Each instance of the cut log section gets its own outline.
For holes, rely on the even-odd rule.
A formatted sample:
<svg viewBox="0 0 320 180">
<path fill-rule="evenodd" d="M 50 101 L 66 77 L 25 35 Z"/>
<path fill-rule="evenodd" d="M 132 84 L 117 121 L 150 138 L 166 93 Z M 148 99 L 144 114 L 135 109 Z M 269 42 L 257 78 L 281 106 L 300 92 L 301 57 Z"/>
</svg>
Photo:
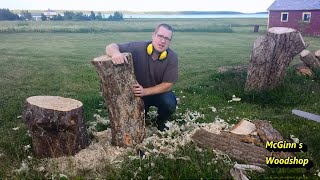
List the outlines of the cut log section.
<svg viewBox="0 0 320 180">
<path fill-rule="evenodd" d="M 295 72 L 299 75 L 302 75 L 311 77 L 313 76 L 313 72 L 308 66 L 303 63 L 301 63 L 293 65 L 293 68 L 297 71 Z"/>
<path fill-rule="evenodd" d="M 246 163 L 254 163 L 261 164 L 265 165 L 266 161 L 266 157 L 275 157 L 280 158 L 295 157 L 294 153 L 288 152 L 271 152 L 266 149 L 266 142 L 269 141 L 275 141 L 273 142 L 283 141 L 283 138 L 277 130 L 273 129 L 272 125 L 266 121 L 258 120 L 254 123 L 258 132 L 258 136 L 256 135 L 246 135 L 236 134 L 228 132 L 223 131 L 219 134 L 211 133 L 203 129 L 198 130 L 190 137 L 201 147 L 211 149 L 218 150 L 224 153 L 237 160 L 242 161 Z M 238 126 L 243 126 L 242 123 Z"/>
<path fill-rule="evenodd" d="M 142 142 L 144 138 L 145 134 L 144 107 L 143 100 L 139 97 L 135 97 L 132 90 L 132 85 L 137 83 L 134 73 L 133 61 L 131 53 L 124 53 L 128 60 L 128 64 L 114 65 L 111 60 L 110 56 L 103 56 L 95 58 L 92 63 L 96 68 L 98 74 L 102 83 L 101 87 L 105 102 L 108 108 L 108 111 L 111 124 L 112 138 L 112 143 L 117 146 L 124 147 L 132 147 Z"/>
<path fill-rule="evenodd" d="M 219 150 L 236 159 L 248 163 L 266 164 L 266 157 L 271 155 L 271 153 L 267 149 L 250 144 L 239 141 L 229 135 L 230 133 L 213 134 L 203 129 L 199 129 L 191 137 L 199 146 L 211 149 Z"/>
<path fill-rule="evenodd" d="M 316 56 L 319 61 L 320 61 L 320 49 L 316 51 L 315 51 L 314 55 Z"/>
<path fill-rule="evenodd" d="M 280 133 L 275 129 L 272 126 L 268 121 L 261 120 L 257 120 L 253 123 L 256 125 L 258 136 L 259 136 L 265 145 L 269 140 L 269 142 L 271 141 L 275 142 L 284 141 L 284 139 Z M 274 151 L 273 156 L 285 158 L 294 156 L 294 153 L 290 152 L 275 152 Z"/>
<path fill-rule="evenodd" d="M 254 123 L 256 125 L 257 131 L 257 132 L 259 136 L 265 144 L 268 141 L 276 141 L 274 142 L 282 141 L 284 140 L 280 133 L 272 127 L 272 125 L 267 121 L 259 120 L 254 121 Z"/>
<path fill-rule="evenodd" d="M 86 130 L 85 124 L 83 118 L 83 108 L 81 102 L 73 99 L 56 96 L 35 96 L 27 98 L 23 114 L 23 119 L 27 125 L 32 137 L 33 148 L 37 157 L 41 158 L 48 157 L 70 156 L 75 154 L 88 146 L 90 142 Z"/>
<path fill-rule="evenodd" d="M 233 126 L 230 130 L 231 133 L 242 135 L 248 135 L 252 133 L 256 129 L 255 124 L 252 123 L 246 120 L 242 119 L 239 123 L 236 124 L 238 125 Z"/>
<path fill-rule="evenodd" d="M 300 54 L 300 58 L 304 63 L 305 64 L 311 69 L 313 70 L 320 69 L 320 62 L 315 55 L 316 54 L 314 54 L 308 50 L 303 50 Z"/>
<path fill-rule="evenodd" d="M 305 44 L 303 39 L 300 33 L 294 29 L 282 27 L 275 27 L 269 29 L 266 35 L 258 37 L 254 42 L 249 66 L 245 88 L 246 91 L 261 91 L 275 88 L 281 83 L 285 76 L 288 67 L 294 56 L 295 56 L 305 49 Z"/>
</svg>

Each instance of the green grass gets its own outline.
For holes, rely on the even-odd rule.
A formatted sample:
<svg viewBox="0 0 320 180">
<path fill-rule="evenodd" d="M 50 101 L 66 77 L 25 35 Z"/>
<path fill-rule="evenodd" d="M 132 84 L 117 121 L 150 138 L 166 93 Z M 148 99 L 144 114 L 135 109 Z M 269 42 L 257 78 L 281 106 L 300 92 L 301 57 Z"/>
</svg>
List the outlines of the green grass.
<svg viewBox="0 0 320 180">
<path fill-rule="evenodd" d="M 11 33 L 24 32 L 60 32 L 79 33 L 83 33 L 112 32 L 152 32 L 156 24 L 163 23 L 163 19 L 142 19 L 144 20 L 136 19 L 129 19 L 121 22 L 115 21 L 102 21 L 104 22 L 96 21 L 39 21 L 21 22 L 13 21 L 0 21 L 0 32 L 7 32 Z M 266 26 L 267 18 L 259 18 L 249 19 L 245 18 L 231 19 L 218 19 L 167 19 L 165 22 L 170 24 L 177 32 L 238 32 L 252 32 L 254 24 L 260 25 L 260 31 L 262 32 L 266 30 Z"/>
<path fill-rule="evenodd" d="M 313 178 L 320 165 L 320 143 L 320 124 L 300 118 L 291 114 L 293 107 L 315 113 L 320 114 L 319 96 L 320 88 L 320 77 L 319 73 L 312 79 L 298 76 L 290 69 L 283 85 L 271 91 L 254 94 L 248 94 L 243 91 L 246 76 L 245 72 L 234 72 L 222 74 L 217 73 L 217 68 L 221 66 L 243 65 L 248 63 L 253 42 L 263 31 L 259 33 L 252 33 L 253 24 L 265 25 L 264 20 L 248 19 L 243 20 L 217 19 L 211 20 L 202 20 L 195 25 L 195 21 L 167 20 L 176 28 L 185 30 L 200 26 L 202 30 L 206 27 L 228 25 L 232 24 L 232 32 L 197 32 L 175 32 L 171 47 L 176 51 L 179 57 L 179 79 L 173 90 L 181 100 L 177 113 L 183 113 L 188 109 L 205 114 L 204 122 L 211 122 L 218 116 L 230 123 L 237 123 L 241 118 L 258 119 L 271 121 L 274 127 L 288 140 L 292 133 L 308 146 L 308 152 L 303 154 L 314 162 L 314 168 L 309 171 L 298 169 L 269 169 L 265 174 L 251 174 L 255 178 L 283 177 L 290 173 L 294 173 Z M 0 33 L 0 139 L 0 174 L 0 178 L 43 178 L 45 174 L 37 173 L 31 170 L 25 174 L 16 174 L 12 170 L 20 167 L 22 161 L 33 155 L 32 151 L 25 151 L 24 146 L 31 143 L 31 138 L 26 135 L 27 129 L 20 117 L 26 97 L 37 95 L 55 95 L 78 99 L 83 102 L 85 110 L 85 120 L 88 122 L 96 120 L 93 116 L 103 101 L 99 94 L 99 80 L 94 67 L 89 61 L 105 52 L 105 45 L 114 42 L 125 42 L 137 40 L 147 40 L 151 38 L 151 33 L 143 31 L 156 25 L 161 20 L 136 20 L 127 22 L 92 22 L 88 27 L 109 29 L 113 32 L 87 33 L 47 33 L 56 28 L 71 28 L 70 32 L 77 31 L 88 22 L 72 22 L 71 27 L 64 22 L 29 22 L 29 24 L 17 22 L 0 22 L 1 32 L 8 32 L 5 28 L 26 28 L 28 33 Z M 219 159 L 214 164 L 211 160 L 217 158 L 215 154 L 209 151 L 198 152 L 193 144 L 186 147 L 182 147 L 175 153 L 175 157 L 190 157 L 191 161 L 169 159 L 163 156 L 139 160 L 126 160 L 122 165 L 121 170 L 107 166 L 99 172 L 82 172 L 79 176 L 86 178 L 91 178 L 98 173 L 102 176 L 120 179 L 133 177 L 136 172 L 136 179 L 146 179 L 150 176 L 156 179 L 162 177 L 166 179 L 205 178 L 231 178 L 229 174 L 230 165 Z M 313 51 L 320 48 L 319 38 L 304 37 L 309 50 Z M 243 98 L 240 102 L 226 102 L 234 95 Z M 216 113 L 211 112 L 210 105 L 218 108 Z M 126 28 L 142 32 L 123 32 Z M 17 132 L 11 129 L 15 127 L 21 127 Z M 42 29 L 40 34 L 35 29 Z M 295 58 L 294 63 L 299 59 Z"/>
</svg>

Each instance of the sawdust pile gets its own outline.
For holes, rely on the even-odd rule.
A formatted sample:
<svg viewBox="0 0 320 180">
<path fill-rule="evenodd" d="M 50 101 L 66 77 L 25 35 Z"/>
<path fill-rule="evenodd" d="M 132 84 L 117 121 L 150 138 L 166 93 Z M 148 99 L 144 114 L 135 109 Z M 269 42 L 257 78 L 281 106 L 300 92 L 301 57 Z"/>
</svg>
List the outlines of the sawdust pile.
<svg viewBox="0 0 320 180">
<path fill-rule="evenodd" d="M 121 163 L 126 156 L 128 157 L 129 152 L 135 152 L 133 154 L 139 150 L 144 152 L 143 158 L 150 156 L 157 156 L 161 154 L 165 154 L 174 159 L 173 154 L 178 148 L 190 143 L 191 137 L 196 130 L 200 128 L 203 128 L 213 133 L 220 133 L 221 130 L 225 129 L 229 129 L 230 126 L 223 120 L 218 118 L 217 117 L 213 123 L 197 123 L 196 120 L 205 116 L 197 112 L 188 111 L 180 117 L 182 118 L 166 124 L 169 129 L 162 132 L 151 126 L 146 128 L 146 137 L 141 144 L 137 145 L 135 149 L 129 148 L 122 148 L 111 145 L 111 131 L 110 129 L 100 132 L 94 132 L 94 139 L 89 147 L 82 150 L 74 156 L 68 157 L 63 157 L 46 159 L 42 165 L 38 168 L 51 174 L 64 174 L 68 176 L 75 176 L 81 172 L 94 172 L 105 167 L 107 165 L 111 165 L 115 167 L 120 167 Z M 136 156 L 129 156 L 132 159 L 142 158 L 137 154 Z M 97 121 L 103 121 L 99 115 Z M 184 125 L 180 125 L 182 121 Z"/>
</svg>

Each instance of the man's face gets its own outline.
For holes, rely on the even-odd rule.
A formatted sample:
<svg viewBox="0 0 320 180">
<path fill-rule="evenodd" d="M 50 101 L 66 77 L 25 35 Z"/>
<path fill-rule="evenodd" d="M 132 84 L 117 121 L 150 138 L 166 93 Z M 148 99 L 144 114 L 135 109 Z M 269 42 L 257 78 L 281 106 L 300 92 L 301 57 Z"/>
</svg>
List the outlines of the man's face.
<svg viewBox="0 0 320 180">
<path fill-rule="evenodd" d="M 160 27 L 158 31 L 159 32 L 154 32 L 152 36 L 152 43 L 154 47 L 155 50 L 159 52 L 163 52 L 163 51 L 167 50 L 170 44 L 172 36 L 172 31 L 165 29 L 167 28 L 161 27 Z"/>
</svg>

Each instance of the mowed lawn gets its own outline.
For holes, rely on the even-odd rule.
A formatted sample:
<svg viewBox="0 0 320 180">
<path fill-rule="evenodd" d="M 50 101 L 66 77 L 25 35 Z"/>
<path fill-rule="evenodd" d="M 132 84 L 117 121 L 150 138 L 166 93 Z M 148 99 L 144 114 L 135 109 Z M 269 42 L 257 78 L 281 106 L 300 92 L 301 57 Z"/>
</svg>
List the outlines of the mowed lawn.
<svg viewBox="0 0 320 180">
<path fill-rule="evenodd" d="M 311 171 L 299 170 L 312 178 L 319 168 L 320 162 L 319 144 L 320 134 L 320 124 L 297 117 L 291 114 L 293 107 L 320 114 L 319 97 L 319 79 L 313 79 L 301 77 L 289 72 L 284 86 L 274 92 L 255 96 L 245 94 L 243 90 L 245 79 L 245 74 L 229 74 L 225 75 L 217 73 L 217 69 L 222 66 L 231 66 L 248 64 L 252 45 L 255 39 L 265 32 L 253 33 L 248 30 L 247 32 L 220 33 L 206 32 L 174 32 L 171 48 L 177 52 L 179 59 L 179 80 L 173 89 L 182 101 L 179 112 L 189 109 L 205 114 L 204 122 L 212 122 L 218 116 L 234 124 L 242 118 L 270 120 L 287 140 L 292 133 L 308 146 L 308 152 L 301 155 L 313 159 L 314 167 Z M 126 32 L 84 33 L 0 33 L 0 158 L 0 177 L 10 177 L 17 175 L 11 170 L 20 168 L 21 162 L 29 156 L 24 151 L 23 147 L 31 142 L 31 138 L 26 135 L 27 129 L 21 119 L 24 103 L 27 97 L 38 95 L 45 95 L 60 96 L 77 99 L 83 102 L 85 111 L 85 120 L 88 122 L 96 120 L 93 116 L 102 101 L 99 91 L 99 80 L 94 66 L 89 62 L 94 58 L 104 54 L 106 45 L 115 42 L 123 42 L 145 40 L 151 40 L 151 32 Z M 312 51 L 320 49 L 320 38 L 303 37 L 308 45 L 308 49 Z M 236 103 L 227 103 L 233 94 L 242 97 L 243 101 Z M 165 171 L 163 177 L 168 178 L 173 177 L 180 178 L 187 177 L 188 173 L 184 176 L 170 174 L 175 172 Z M 266 176 L 291 170 L 279 170 L 271 169 Z M 207 107 L 214 106 L 218 110 L 215 114 Z M 218 177 L 230 177 L 225 174 L 229 170 L 225 170 Z M 202 177 L 189 174 L 189 177 L 200 178 Z M 167 169 L 164 162 L 162 169 Z M 124 173 L 123 177 L 131 176 Z M 12 129 L 19 126 L 17 131 Z M 203 176 L 210 179 L 210 175 Z M 44 177 L 40 173 L 38 177 Z M 295 58 L 294 63 L 299 59 Z M 140 176 L 144 178 L 149 176 Z"/>
</svg>

